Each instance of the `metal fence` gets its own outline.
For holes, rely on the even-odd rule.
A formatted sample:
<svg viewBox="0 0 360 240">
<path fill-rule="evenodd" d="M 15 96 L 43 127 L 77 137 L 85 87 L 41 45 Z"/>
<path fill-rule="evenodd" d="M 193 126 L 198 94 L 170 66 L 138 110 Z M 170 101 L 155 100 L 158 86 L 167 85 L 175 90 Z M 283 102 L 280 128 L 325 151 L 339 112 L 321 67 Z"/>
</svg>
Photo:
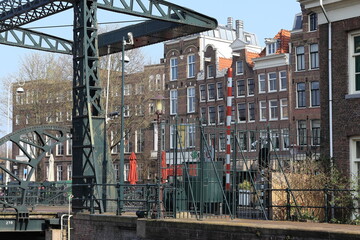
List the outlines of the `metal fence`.
<svg viewBox="0 0 360 240">
<path fill-rule="evenodd" d="M 163 126 L 165 131 L 169 131 L 170 145 L 166 150 L 166 160 L 165 165 L 159 163 L 161 174 L 153 184 L 108 184 L 106 189 L 117 194 L 106 200 L 109 209 L 120 214 L 127 212 L 135 212 L 140 217 L 147 217 L 192 218 L 196 219 L 209 218 L 239 218 L 283 220 L 313 220 L 325 222 L 335 221 L 346 222 L 359 216 L 359 204 L 358 191 L 349 189 L 325 186 L 326 181 L 318 176 L 325 176 L 319 163 L 319 136 L 304 136 L 292 135 L 288 128 L 242 130 L 233 125 L 230 132 L 231 144 L 231 158 L 230 169 L 225 168 L 226 148 L 225 144 L 226 132 L 224 126 L 206 126 L 194 123 L 179 124 L 175 122 Z M 29 188 L 25 193 L 25 202 L 31 206 L 46 204 L 60 205 L 68 203 L 71 194 L 70 183 L 46 183 L 40 184 L 30 183 Z M 20 204 L 23 198 L 22 194 L 10 185 L 0 198 L 0 202 L 5 206 Z M 95 199 L 89 195 L 89 199 L 72 199 L 87 202 L 90 211 L 94 212 Z M 77 186 L 89 189 L 91 193 L 95 193 L 96 184 Z M 225 183 L 230 180 L 230 189 L 225 189 Z M 302 145 L 294 145 L 300 141 Z M 230 173 L 227 177 L 226 170 Z M 166 142 L 161 139 L 161 143 Z"/>
</svg>

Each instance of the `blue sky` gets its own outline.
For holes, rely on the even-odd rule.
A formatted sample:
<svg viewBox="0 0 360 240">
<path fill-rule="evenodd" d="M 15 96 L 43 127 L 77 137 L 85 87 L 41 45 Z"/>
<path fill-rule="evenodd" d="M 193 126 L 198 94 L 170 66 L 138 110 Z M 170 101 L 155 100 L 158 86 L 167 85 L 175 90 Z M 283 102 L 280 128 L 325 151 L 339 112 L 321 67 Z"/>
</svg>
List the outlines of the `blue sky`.
<svg viewBox="0 0 360 240">
<path fill-rule="evenodd" d="M 170 0 L 170 2 L 195 10 L 199 12 L 217 19 L 219 24 L 225 25 L 227 22 L 227 17 L 233 17 L 234 21 L 239 19 L 244 21 L 244 27 L 246 31 L 257 34 L 260 44 L 264 45 L 264 38 L 268 37 L 272 37 L 281 29 L 286 29 L 291 30 L 295 14 L 300 12 L 300 4 L 295 0 L 251 0 L 225 0 L 221 1 L 215 0 Z M 0 52 L 2 57 L 0 61 L 0 79 L 6 78 L 11 74 L 16 73 L 23 59 L 34 51 L 21 48 L 0 45 Z M 38 27 L 68 25 L 72 25 L 73 15 L 72 10 L 67 11 L 56 15 L 36 22 L 24 27 Z M 163 54 L 163 44 L 158 44 L 144 48 L 144 52 L 149 59 L 154 63 L 158 63 Z M 56 27 L 58 28 L 34 29 L 35 30 L 44 32 L 68 39 L 72 39 L 72 27 Z M 126 15 L 116 14 L 98 10 L 98 22 L 115 21 L 133 19 Z"/>
</svg>

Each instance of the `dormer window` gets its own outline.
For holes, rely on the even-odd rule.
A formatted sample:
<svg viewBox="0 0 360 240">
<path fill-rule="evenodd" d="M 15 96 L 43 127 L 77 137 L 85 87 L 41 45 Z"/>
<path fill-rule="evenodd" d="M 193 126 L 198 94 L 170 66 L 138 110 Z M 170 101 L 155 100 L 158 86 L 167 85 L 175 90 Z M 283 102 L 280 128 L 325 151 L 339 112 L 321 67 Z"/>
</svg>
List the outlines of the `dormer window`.
<svg viewBox="0 0 360 240">
<path fill-rule="evenodd" d="M 277 39 L 266 39 L 266 49 L 267 55 L 271 55 L 276 53 L 277 49 Z"/>
<path fill-rule="evenodd" d="M 309 15 L 309 31 L 316 31 L 318 26 L 317 14 L 315 13 L 313 13 Z"/>
<path fill-rule="evenodd" d="M 208 65 L 207 68 L 207 78 L 213 78 L 215 74 L 214 73 L 214 65 Z"/>
</svg>

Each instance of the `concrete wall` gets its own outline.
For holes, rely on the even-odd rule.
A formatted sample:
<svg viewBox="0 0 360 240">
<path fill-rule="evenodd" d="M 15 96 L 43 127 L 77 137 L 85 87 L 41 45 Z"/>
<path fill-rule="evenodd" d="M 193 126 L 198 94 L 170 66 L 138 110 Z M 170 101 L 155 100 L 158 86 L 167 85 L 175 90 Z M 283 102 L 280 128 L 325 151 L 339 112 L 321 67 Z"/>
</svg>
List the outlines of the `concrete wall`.
<svg viewBox="0 0 360 240">
<path fill-rule="evenodd" d="M 74 217 L 74 231 L 72 239 L 81 240 L 99 240 L 103 239 L 110 240 L 115 239 L 130 240 L 155 240 L 166 239 L 175 240 L 179 239 L 184 240 L 189 239 L 194 240 L 223 239 L 227 240 L 234 239 L 240 240 L 263 239 L 286 239 L 297 240 L 304 239 L 309 240 L 340 239 L 344 240 L 351 239 L 360 239 L 360 228 L 355 226 L 331 224 L 309 223 L 270 221 L 244 220 L 246 219 L 226 220 L 222 219 L 216 220 L 206 220 L 200 221 L 193 219 L 166 219 L 162 220 L 144 219 L 138 219 L 135 217 L 123 216 L 93 215 L 79 214 Z"/>
<path fill-rule="evenodd" d="M 141 239 L 136 237 L 136 231 L 137 217 L 122 217 L 111 215 L 98 215 L 78 214 L 73 217 L 73 228 L 72 239 L 81 240 L 99 240 L 103 239 L 110 240 L 115 239 L 130 240 Z"/>
</svg>

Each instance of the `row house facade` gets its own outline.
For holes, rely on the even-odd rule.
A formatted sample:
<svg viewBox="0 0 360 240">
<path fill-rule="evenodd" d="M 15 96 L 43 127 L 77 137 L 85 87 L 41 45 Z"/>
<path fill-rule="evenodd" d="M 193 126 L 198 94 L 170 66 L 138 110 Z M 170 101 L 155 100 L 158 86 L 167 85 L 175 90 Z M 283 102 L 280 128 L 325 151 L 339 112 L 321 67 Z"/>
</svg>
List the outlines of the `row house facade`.
<svg viewBox="0 0 360 240">
<path fill-rule="evenodd" d="M 320 64 L 319 68 L 320 74 L 321 98 L 320 96 L 322 126 L 321 130 L 322 140 L 322 154 L 332 160 L 329 162 L 335 167 L 357 182 L 360 176 L 360 130 L 359 126 L 360 98 L 360 11 L 360 5 L 359 1 L 353 0 L 337 0 L 331 1 L 325 0 L 322 4 L 318 1 L 307 1 L 299 0 L 306 12 L 318 14 L 318 25 Z"/>
<path fill-rule="evenodd" d="M 199 131 L 195 126 L 199 126 L 200 121 L 206 128 L 219 129 L 225 125 L 226 105 L 226 71 L 232 64 L 232 50 L 231 45 L 239 36 L 254 47 L 259 53 L 261 49 L 254 34 L 244 31 L 242 21 L 237 20 L 234 28 L 232 22 L 232 18 L 228 18 L 228 24 L 224 26 L 219 25 L 216 29 L 191 36 L 178 39 L 166 42 L 164 48 L 165 64 L 166 96 L 169 100 L 167 105 L 168 113 L 165 117 L 169 125 L 166 131 L 170 139 L 168 146 L 167 157 L 168 163 L 172 164 L 174 159 L 173 149 L 180 146 L 184 150 L 185 161 L 190 161 L 194 160 L 192 153 L 199 150 L 198 147 L 200 143 Z M 219 132 L 209 133 L 205 131 L 207 140 L 212 143 L 212 148 L 223 149 L 225 137 L 224 132 Z M 178 130 L 180 137 L 180 144 L 175 147 L 174 134 L 175 122 L 179 126 Z"/>
<path fill-rule="evenodd" d="M 306 150 L 309 154 L 314 152 L 319 153 L 318 149 L 321 142 L 321 136 L 320 131 L 321 127 L 320 100 L 320 84 L 319 43 L 318 18 L 318 14 L 307 10 L 302 7 L 302 12 L 295 16 L 294 25 L 291 35 L 291 70 L 292 74 L 291 91 L 294 95 L 291 104 L 293 110 L 292 115 L 293 135 L 297 136 L 295 142 L 300 150 Z"/>
<path fill-rule="evenodd" d="M 188 126 L 190 122 L 195 124 L 197 119 L 200 119 L 205 130 L 205 136 L 211 149 L 218 153 L 215 157 L 220 160 L 224 159 L 225 154 L 226 130 L 225 132 L 226 116 L 227 79 L 226 71 L 230 66 L 233 70 L 232 93 L 232 126 L 239 140 L 239 146 L 249 157 L 257 158 L 257 152 L 270 136 L 272 149 L 285 152 L 290 150 L 295 153 L 305 150 L 318 150 L 320 142 L 320 98 L 319 75 L 318 34 L 316 21 L 314 30 L 308 31 L 307 27 L 308 21 L 303 20 L 303 15 L 311 19 L 307 11 L 295 16 L 294 28 L 291 32 L 282 29 L 272 38 L 265 39 L 265 49 L 259 46 L 256 35 L 245 31 L 241 20 L 237 20 L 234 28 L 230 17 L 226 26 L 219 26 L 216 30 L 189 37 L 178 39 L 165 43 L 165 66 L 166 94 L 169 99 L 168 103 L 169 115 L 165 116 L 173 122 L 185 125 L 179 130 L 179 135 L 183 136 L 184 143 L 182 148 L 186 149 L 188 158 L 199 144 L 199 139 L 189 139 L 195 136 L 193 127 Z M 168 163 L 172 163 L 172 150 L 174 146 L 172 125 L 170 124 L 168 132 L 170 139 L 169 144 Z"/>
<path fill-rule="evenodd" d="M 125 75 L 124 96 L 125 142 L 125 159 L 124 174 L 119 173 L 119 161 L 120 145 L 119 141 L 120 117 L 115 113 L 120 112 L 121 80 L 121 73 L 112 72 L 110 79 L 108 114 L 106 120 L 108 144 L 117 180 L 123 176 L 126 183 L 129 170 L 129 157 L 132 151 L 136 154 L 138 163 L 138 173 L 139 182 L 146 182 L 154 178 L 157 156 L 157 145 L 154 141 L 157 137 L 154 131 L 155 105 L 152 99 L 163 92 L 164 86 L 164 69 L 163 64 L 144 66 L 144 71 Z M 38 80 L 25 82 L 24 93 L 14 95 L 13 100 L 13 131 L 28 127 L 40 125 L 56 125 L 72 127 L 72 82 L 65 80 L 48 81 Z M 36 175 L 36 181 L 45 181 L 49 175 L 49 164 L 50 156 L 54 158 L 54 181 L 72 180 L 72 140 L 70 139 L 65 142 L 56 145 L 45 157 L 38 168 Z M 12 167 L 13 173 L 25 179 L 28 171 L 24 165 L 14 163 Z M 12 158 L 21 161 L 27 161 L 27 158 L 21 150 L 13 145 L 12 152 Z M 106 90 L 104 89 L 103 108 L 105 112 L 105 94 Z M 106 72 L 100 71 L 101 76 L 107 76 Z M 105 87 L 107 82 L 103 81 Z"/>
</svg>

